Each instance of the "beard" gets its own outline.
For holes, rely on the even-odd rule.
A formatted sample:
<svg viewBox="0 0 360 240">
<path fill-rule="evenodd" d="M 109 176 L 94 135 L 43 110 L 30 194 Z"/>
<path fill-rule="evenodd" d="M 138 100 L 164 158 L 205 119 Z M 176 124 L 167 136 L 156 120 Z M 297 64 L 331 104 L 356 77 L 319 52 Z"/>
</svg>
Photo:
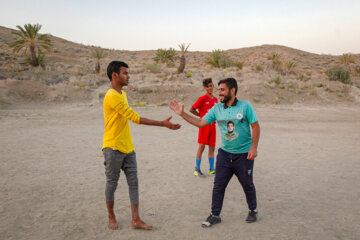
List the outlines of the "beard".
<svg viewBox="0 0 360 240">
<path fill-rule="evenodd" d="M 230 99 L 231 101 L 231 96 L 230 91 L 228 95 L 222 95 L 224 96 L 223 100 L 220 100 L 221 103 L 225 103 L 226 104 Z"/>
</svg>

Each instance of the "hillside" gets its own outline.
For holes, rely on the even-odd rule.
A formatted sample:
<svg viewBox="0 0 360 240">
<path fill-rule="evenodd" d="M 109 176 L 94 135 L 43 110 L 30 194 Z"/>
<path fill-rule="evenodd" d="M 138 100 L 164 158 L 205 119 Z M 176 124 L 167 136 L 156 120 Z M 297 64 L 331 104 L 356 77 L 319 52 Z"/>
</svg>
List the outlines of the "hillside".
<svg viewBox="0 0 360 240">
<path fill-rule="evenodd" d="M 360 66 L 360 54 L 355 55 L 356 63 L 350 64 L 351 76 L 351 85 L 329 80 L 325 72 L 329 67 L 338 64 L 339 56 L 323 55 L 315 54 L 283 46 L 273 45 L 265 45 L 246 48 L 226 50 L 226 55 L 233 61 L 243 62 L 243 68 L 231 67 L 225 69 L 212 67 L 204 63 L 211 52 L 190 51 L 186 55 L 187 62 L 184 74 L 177 74 L 176 69 L 178 62 L 172 67 L 154 64 L 153 60 L 157 50 L 147 51 L 132 51 L 105 49 L 107 56 L 101 60 L 101 74 L 95 74 L 94 69 L 95 61 L 91 56 L 91 50 L 95 46 L 87 46 L 51 36 L 54 47 L 52 52 L 46 55 L 46 69 L 31 67 L 23 63 L 24 59 L 23 54 L 14 54 L 7 44 L 15 40 L 11 28 L 0 27 L 0 107 L 7 107 L 16 102 L 30 101 L 51 102 L 98 101 L 103 95 L 109 85 L 105 70 L 108 63 L 112 60 L 121 60 L 129 63 L 131 76 L 130 85 L 127 90 L 130 104 L 143 101 L 149 104 L 164 105 L 172 98 L 176 98 L 188 104 L 194 101 L 202 92 L 201 80 L 206 77 L 212 77 L 214 82 L 227 77 L 233 77 L 238 80 L 239 86 L 238 98 L 249 100 L 255 104 L 261 104 L 265 105 L 302 103 L 306 104 L 347 103 L 360 103 L 360 75 L 355 70 L 356 66 Z M 272 62 L 266 57 L 273 53 L 279 53 L 281 62 L 292 61 L 297 65 L 293 73 L 285 73 L 274 70 Z"/>
</svg>

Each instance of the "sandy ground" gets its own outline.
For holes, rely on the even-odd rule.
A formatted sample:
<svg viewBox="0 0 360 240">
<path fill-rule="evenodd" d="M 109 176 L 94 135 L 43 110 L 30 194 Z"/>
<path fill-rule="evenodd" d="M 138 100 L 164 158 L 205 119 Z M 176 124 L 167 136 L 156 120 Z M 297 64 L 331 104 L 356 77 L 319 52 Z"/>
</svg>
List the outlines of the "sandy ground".
<svg viewBox="0 0 360 240">
<path fill-rule="evenodd" d="M 209 215 L 213 177 L 209 176 L 202 179 L 193 176 L 197 129 L 187 124 L 176 115 L 173 120 L 182 124 L 182 129 L 175 131 L 155 127 L 131 125 L 132 133 L 137 154 L 139 173 L 141 214 L 144 220 L 154 226 L 154 231 L 131 230 L 130 225 L 130 208 L 126 180 L 122 174 L 116 194 L 116 211 L 121 230 L 113 231 L 107 230 L 107 215 L 104 200 L 105 176 L 101 148 L 103 129 L 102 105 L 96 104 L 42 105 L 20 106 L 14 109 L 0 110 L 0 156 L 1 160 L 0 177 L 0 239 L 196 239 L 360 239 L 360 107 L 332 107 L 318 106 L 314 107 L 294 106 L 256 107 L 262 130 L 258 157 L 255 161 L 254 176 L 258 196 L 259 222 L 251 224 L 244 223 L 247 211 L 244 195 L 236 178 L 232 179 L 227 189 L 222 214 L 222 223 L 210 229 L 201 229 L 201 222 Z M 161 120 L 172 114 L 167 107 L 149 107 L 136 109 L 142 116 Z M 203 160 L 202 166 L 204 170 L 208 168 L 208 162 Z"/>
</svg>

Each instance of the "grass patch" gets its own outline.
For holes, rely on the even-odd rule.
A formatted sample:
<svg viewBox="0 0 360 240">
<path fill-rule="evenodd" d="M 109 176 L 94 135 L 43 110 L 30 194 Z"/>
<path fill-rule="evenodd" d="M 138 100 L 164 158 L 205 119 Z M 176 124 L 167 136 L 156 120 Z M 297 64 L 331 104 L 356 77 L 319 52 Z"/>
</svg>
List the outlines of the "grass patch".
<svg viewBox="0 0 360 240">
<path fill-rule="evenodd" d="M 145 63 L 144 68 L 152 73 L 160 73 L 162 69 L 161 70 L 161 65 L 156 63 L 148 63 L 150 64 L 146 64 Z"/>
<path fill-rule="evenodd" d="M 271 83 L 276 83 L 274 84 L 278 85 L 282 82 L 282 78 L 281 80 L 280 76 L 277 76 L 273 78 L 268 82 Z"/>
<path fill-rule="evenodd" d="M 258 72 L 262 72 L 263 71 L 263 67 L 259 65 L 256 65 L 255 70 Z"/>
</svg>

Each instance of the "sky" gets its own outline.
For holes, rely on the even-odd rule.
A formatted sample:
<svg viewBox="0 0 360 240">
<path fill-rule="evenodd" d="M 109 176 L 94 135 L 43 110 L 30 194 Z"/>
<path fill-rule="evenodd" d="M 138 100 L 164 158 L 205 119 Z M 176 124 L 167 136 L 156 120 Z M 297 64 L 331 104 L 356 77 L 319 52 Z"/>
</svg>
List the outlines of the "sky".
<svg viewBox="0 0 360 240">
<path fill-rule="evenodd" d="M 360 53 L 360 0 L 354 0 L 318 0 L 286 1 L 278 0 L 274 1 L 256 0 L 249 1 L 237 0 L 184 0 L 180 1 L 164 0 L 132 0 L 128 1 L 116 0 L 27 0 L 0 0 L 0 25 L 14 29 L 19 25 L 38 23 L 42 25 L 41 33 L 48 33 L 74 42 L 114 49 L 125 50 L 155 50 L 159 48 L 171 48 L 179 49 L 178 45 L 182 43 L 191 44 L 189 51 L 211 51 L 215 49 L 225 50 L 256 46 L 264 44 L 273 44 L 282 45 L 314 53 L 339 55 L 345 53 Z"/>
</svg>

